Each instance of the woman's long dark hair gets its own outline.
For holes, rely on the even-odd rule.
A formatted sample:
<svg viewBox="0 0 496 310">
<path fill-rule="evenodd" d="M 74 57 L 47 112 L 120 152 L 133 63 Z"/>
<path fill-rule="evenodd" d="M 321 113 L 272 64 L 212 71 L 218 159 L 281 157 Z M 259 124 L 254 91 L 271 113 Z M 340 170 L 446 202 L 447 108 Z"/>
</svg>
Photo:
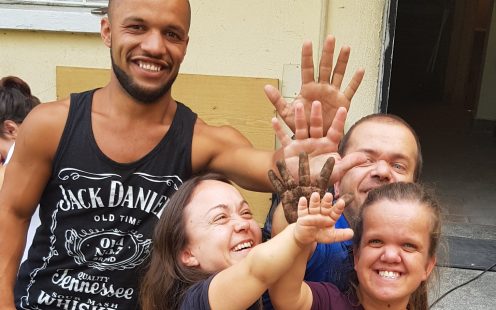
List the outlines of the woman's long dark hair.
<svg viewBox="0 0 496 310">
<path fill-rule="evenodd" d="M 11 120 L 18 124 L 22 123 L 22 122 L 27 115 L 36 105 L 40 103 L 39 99 L 31 94 L 30 88 L 26 82 L 17 77 L 12 76 L 8 76 L 0 79 L 0 124 L 7 120 Z"/>
<path fill-rule="evenodd" d="M 427 208 L 431 211 L 431 226 L 429 240 L 430 242 L 428 252 L 429 259 L 436 256 L 441 233 L 441 209 L 440 205 L 433 195 L 421 185 L 417 183 L 409 183 L 399 182 L 385 185 L 369 192 L 368 195 L 361 208 L 359 217 L 354 230 L 354 240 L 355 251 L 359 251 L 360 244 L 363 234 L 363 229 L 364 215 L 368 207 L 382 200 L 395 201 L 393 202 L 408 201 L 415 202 Z M 428 310 L 427 285 L 426 281 L 422 281 L 419 287 L 411 294 L 408 306 L 409 310 Z M 358 280 L 355 278 L 356 284 L 358 284 Z"/>
<path fill-rule="evenodd" d="M 171 198 L 162 215 L 154 231 L 153 242 L 153 248 L 149 268 L 145 275 L 141 286 L 140 297 L 141 306 L 143 310 L 166 310 L 179 309 L 183 299 L 184 294 L 190 286 L 211 276 L 197 268 L 188 267 L 183 265 L 180 260 L 180 254 L 187 244 L 188 239 L 186 234 L 184 212 L 185 208 L 189 203 L 192 197 L 193 192 L 200 183 L 207 180 L 213 180 L 231 184 L 229 180 L 224 176 L 216 173 L 209 173 L 193 177 L 185 182 Z"/>
</svg>

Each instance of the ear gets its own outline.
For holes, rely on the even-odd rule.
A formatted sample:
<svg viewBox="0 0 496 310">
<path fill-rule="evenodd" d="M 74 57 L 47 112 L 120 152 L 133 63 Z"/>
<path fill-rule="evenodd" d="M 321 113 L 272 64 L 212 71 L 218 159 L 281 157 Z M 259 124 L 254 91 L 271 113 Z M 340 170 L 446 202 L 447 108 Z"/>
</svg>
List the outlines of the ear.
<svg viewBox="0 0 496 310">
<path fill-rule="evenodd" d="M 15 140 L 17 136 L 19 129 L 19 128 L 18 124 L 11 120 L 5 120 L 3 124 L 3 129 L 2 127 L 3 135 L 6 137 L 12 140 Z"/>
<path fill-rule="evenodd" d="M 101 37 L 104 43 L 107 47 L 111 48 L 111 25 L 109 20 L 108 17 L 105 17 L 101 19 L 101 29 L 100 31 Z"/>
<path fill-rule="evenodd" d="M 436 257 L 430 257 L 428 261 L 426 267 L 426 271 L 424 275 L 424 277 L 422 277 L 422 280 L 425 281 L 428 279 L 431 273 L 432 272 L 437 260 Z"/>
<path fill-rule="evenodd" d="M 189 249 L 186 249 L 182 250 L 180 255 L 180 259 L 183 264 L 188 267 L 195 267 L 199 266 L 199 263 L 197 259 L 192 253 Z"/>
</svg>

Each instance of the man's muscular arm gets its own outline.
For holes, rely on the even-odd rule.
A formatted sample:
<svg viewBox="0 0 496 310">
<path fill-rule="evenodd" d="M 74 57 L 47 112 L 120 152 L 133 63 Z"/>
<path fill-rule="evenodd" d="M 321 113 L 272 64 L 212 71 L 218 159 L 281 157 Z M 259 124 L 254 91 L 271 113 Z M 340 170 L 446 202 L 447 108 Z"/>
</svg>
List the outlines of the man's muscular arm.
<svg viewBox="0 0 496 310">
<path fill-rule="evenodd" d="M 6 169 L 5 179 L 0 194 L 0 309 L 14 309 L 13 290 L 20 261 L 25 245 L 26 235 L 31 216 L 35 210 L 42 192 L 51 173 L 53 157 L 57 149 L 67 116 L 68 108 L 68 101 L 44 104 L 40 105 L 33 110 L 24 121 L 17 139 L 14 154 Z"/>
<path fill-rule="evenodd" d="M 292 140 L 283 130 L 277 119 L 273 118 L 273 125 L 276 135 L 281 142 L 281 148 L 274 152 L 263 151 L 254 149 L 246 138 L 233 128 L 228 126 L 220 127 L 209 126 L 199 120 L 195 126 L 192 155 L 193 171 L 197 172 L 206 169 L 224 174 L 241 186 L 249 190 L 260 191 L 273 191 L 266 172 L 271 169 L 275 170 L 276 161 L 284 158 L 291 174 L 298 178 L 298 157 L 301 152 L 306 152 L 310 158 L 315 158 L 311 163 L 311 167 L 319 166 L 319 169 L 311 169 L 312 176 L 319 172 L 323 164 L 318 161 L 324 155 L 336 152 L 342 132 L 341 128 L 346 117 L 346 112 L 343 107 L 338 111 L 331 127 L 324 137 L 322 133 L 322 116 L 319 102 L 313 102 L 309 127 L 306 121 L 302 104 L 296 104 L 295 111 L 296 139 Z M 345 161 L 338 163 L 331 177 L 331 182 L 339 174 L 348 170 L 358 163 Z"/>
<path fill-rule="evenodd" d="M 312 116 L 310 120 L 310 127 L 320 128 L 315 136 L 304 134 L 294 140 L 290 139 L 276 119 L 273 119 L 273 126 L 277 136 L 281 142 L 282 147 L 276 151 L 264 151 L 254 149 L 246 138 L 233 128 L 228 126 L 219 127 L 209 126 L 199 120 L 195 125 L 192 155 L 194 173 L 205 169 L 222 173 L 244 188 L 256 191 L 273 191 L 266 172 L 271 169 L 275 170 L 275 162 L 279 159 L 285 159 L 291 174 L 297 177 L 298 173 L 298 157 L 300 152 L 306 152 L 311 157 L 332 152 L 335 147 L 336 141 L 333 133 L 335 128 L 330 129 L 326 136 L 323 136 L 321 128 L 322 118 L 320 111 L 320 105 L 317 101 L 313 106 Z M 295 118 L 304 120 L 296 122 L 296 128 L 297 136 L 300 136 L 299 132 L 307 131 L 307 125 L 304 114 L 304 110 L 302 104 L 297 104 L 295 108 Z"/>
<path fill-rule="evenodd" d="M 203 121 L 198 120 L 195 126 L 193 139 L 192 154 L 192 158 L 193 172 L 198 172 L 204 170 L 208 170 L 218 172 L 225 175 L 242 187 L 249 190 L 260 191 L 270 191 L 272 187 L 265 172 L 273 167 L 274 157 L 274 151 L 264 151 L 254 149 L 250 141 L 234 128 L 229 126 L 222 126 L 220 127 L 207 125 Z"/>
</svg>

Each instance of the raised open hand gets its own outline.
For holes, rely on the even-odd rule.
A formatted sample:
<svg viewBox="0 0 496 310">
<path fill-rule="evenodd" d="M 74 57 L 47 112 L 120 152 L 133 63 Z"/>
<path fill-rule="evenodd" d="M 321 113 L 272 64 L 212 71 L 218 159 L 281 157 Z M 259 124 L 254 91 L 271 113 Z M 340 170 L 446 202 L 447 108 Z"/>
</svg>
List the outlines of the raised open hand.
<svg viewBox="0 0 496 310">
<path fill-rule="evenodd" d="M 313 182 L 310 174 L 310 170 L 308 156 L 306 153 L 300 153 L 299 158 L 299 172 L 298 183 L 288 171 L 284 160 L 278 160 L 276 164 L 282 179 L 279 179 L 273 170 L 269 170 L 268 174 L 271 182 L 276 191 L 280 196 L 286 219 L 288 223 L 294 223 L 298 218 L 298 204 L 300 197 L 305 197 L 308 201 L 313 192 L 318 192 L 322 198 L 323 197 L 328 187 L 328 183 L 334 167 L 334 157 L 329 157 L 321 169 L 320 176 Z"/>
<path fill-rule="evenodd" d="M 273 119 L 273 127 L 277 136 L 281 143 L 284 158 L 279 157 L 276 161 L 276 165 L 280 173 L 282 180 L 278 179 L 274 171 L 269 171 L 269 178 L 276 192 L 280 196 L 287 223 L 294 223 L 297 218 L 297 211 L 298 199 L 302 196 L 309 198 L 312 192 L 319 192 L 322 196 L 327 190 L 328 184 L 332 184 L 338 180 L 350 169 L 366 161 L 366 157 L 360 153 L 353 153 L 341 158 L 337 152 L 339 143 L 342 137 L 347 113 L 345 108 L 338 109 L 332 123 L 325 136 L 323 135 L 322 122 L 322 112 L 320 102 L 316 101 L 312 103 L 310 122 L 308 127 L 301 102 L 295 106 L 295 120 L 296 127 L 294 139 L 290 139 L 276 119 Z M 320 170 L 320 175 L 315 174 Z M 309 165 L 309 155 L 311 160 Z M 298 164 L 296 160 L 298 155 Z"/>
<path fill-rule="evenodd" d="M 300 102 L 294 106 L 295 123 L 296 127 L 294 133 L 294 139 L 290 138 L 283 129 L 277 118 L 273 118 L 272 123 L 275 133 L 281 144 L 283 153 L 284 157 L 287 160 L 294 156 L 295 161 L 289 161 L 287 166 L 296 167 L 296 158 L 301 152 L 305 152 L 312 158 L 319 155 L 326 154 L 336 153 L 338 148 L 339 143 L 343 135 L 345 121 L 347 113 L 345 108 L 340 108 L 336 113 L 331 126 L 324 136 L 323 127 L 323 121 L 321 103 L 317 101 L 312 103 L 310 123 L 307 123 L 303 106 Z M 297 171 L 289 169 L 293 172 Z"/>
<path fill-rule="evenodd" d="M 301 244 L 308 244 L 312 242 L 325 243 L 341 242 L 353 238 L 353 232 L 351 228 L 341 229 L 337 229 L 333 227 L 343 212 L 345 207 L 352 199 L 352 195 L 347 195 L 337 200 L 333 206 L 333 194 L 327 193 L 321 198 L 317 192 L 311 194 L 309 201 L 304 197 L 300 197 L 298 205 L 298 218 L 295 230 L 295 237 Z"/>
<path fill-rule="evenodd" d="M 350 46 L 343 46 L 340 51 L 336 64 L 333 71 L 333 58 L 335 46 L 335 40 L 334 36 L 329 36 L 325 39 L 319 66 L 319 75 L 317 80 L 315 80 L 312 46 L 312 42 L 305 42 L 302 47 L 301 68 L 302 85 L 299 94 L 292 103 L 288 103 L 281 95 L 277 88 L 269 85 L 265 86 L 265 93 L 276 109 L 279 115 L 293 132 L 295 131 L 295 124 L 294 105 L 297 103 L 302 103 L 304 107 L 307 120 L 309 120 L 312 101 L 319 100 L 322 104 L 323 113 L 326 117 L 323 123 L 324 133 L 330 127 L 335 114 L 339 107 L 343 107 L 348 110 L 354 95 L 359 87 L 364 75 L 364 69 L 358 69 L 354 74 L 351 80 L 345 90 L 341 92 L 341 87 L 344 77 L 350 54 Z"/>
</svg>

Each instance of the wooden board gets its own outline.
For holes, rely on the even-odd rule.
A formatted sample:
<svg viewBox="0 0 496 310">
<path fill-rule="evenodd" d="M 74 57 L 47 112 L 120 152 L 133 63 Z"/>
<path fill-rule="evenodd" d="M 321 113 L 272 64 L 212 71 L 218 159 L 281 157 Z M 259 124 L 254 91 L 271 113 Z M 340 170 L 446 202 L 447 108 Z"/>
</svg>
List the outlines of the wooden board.
<svg viewBox="0 0 496 310">
<path fill-rule="evenodd" d="M 275 137 L 271 127 L 270 120 L 275 114 L 275 110 L 263 93 L 263 85 L 270 84 L 278 88 L 278 79 L 216 76 L 188 74 L 180 74 L 173 86 L 172 93 L 174 98 L 190 107 L 195 112 L 207 123 L 213 125 L 228 125 L 233 126 L 249 139 L 256 148 L 267 150 L 273 150 L 275 146 Z M 67 98 L 70 93 L 82 91 L 106 85 L 110 79 L 110 70 L 106 69 L 67 67 L 56 67 L 56 90 L 58 99 Z M 257 193 L 241 190 L 250 205 L 258 222 L 263 225 L 270 204 L 270 194 L 264 193 Z"/>
</svg>

